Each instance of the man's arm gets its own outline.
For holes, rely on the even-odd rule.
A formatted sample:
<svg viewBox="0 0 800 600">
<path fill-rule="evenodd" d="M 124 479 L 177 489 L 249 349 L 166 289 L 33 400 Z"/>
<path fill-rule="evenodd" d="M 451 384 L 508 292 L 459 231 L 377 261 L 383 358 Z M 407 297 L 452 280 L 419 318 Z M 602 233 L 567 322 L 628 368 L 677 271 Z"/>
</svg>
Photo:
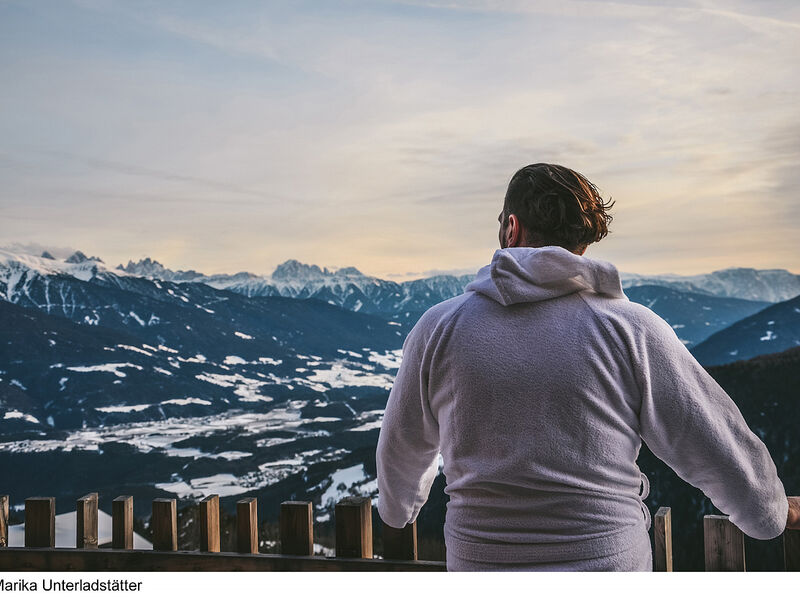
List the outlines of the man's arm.
<svg viewBox="0 0 800 600">
<path fill-rule="evenodd" d="M 688 351 L 669 326 L 659 318 L 652 320 L 636 347 L 642 397 L 640 416 L 641 435 L 650 449 L 682 478 L 703 491 L 719 509 L 730 516 L 731 521 L 749 536 L 758 539 L 770 539 L 780 534 L 787 525 L 789 507 L 783 486 L 777 475 L 776 468 L 765 445 L 749 428 L 734 402 Z"/>
<path fill-rule="evenodd" d="M 438 423 L 431 412 L 428 400 L 428 374 L 424 363 L 425 345 L 421 328 L 418 324 L 407 337 L 403 347 L 403 358 L 388 400 L 380 432 L 376 456 L 379 494 L 378 511 L 383 522 L 392 527 L 401 528 L 416 519 L 427 498 L 438 469 L 439 437 Z"/>
</svg>

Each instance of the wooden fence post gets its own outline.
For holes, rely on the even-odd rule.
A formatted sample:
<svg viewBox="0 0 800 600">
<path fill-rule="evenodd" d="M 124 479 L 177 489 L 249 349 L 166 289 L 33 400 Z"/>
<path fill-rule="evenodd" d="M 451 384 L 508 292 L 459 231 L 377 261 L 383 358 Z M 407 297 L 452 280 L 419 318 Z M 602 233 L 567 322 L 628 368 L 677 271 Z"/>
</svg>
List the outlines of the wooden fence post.
<svg viewBox="0 0 800 600">
<path fill-rule="evenodd" d="M 237 551 L 240 553 L 258 553 L 258 532 L 257 509 L 257 498 L 245 498 L 238 501 L 236 506 L 237 510 Z"/>
<path fill-rule="evenodd" d="M 133 549 L 133 496 L 119 496 L 112 501 L 112 549 Z"/>
<path fill-rule="evenodd" d="M 94 492 L 86 495 L 78 499 L 76 508 L 77 512 L 76 523 L 76 548 L 96 549 L 98 546 L 98 493 Z"/>
<path fill-rule="evenodd" d="M 9 508 L 9 495 L 2 495 L 0 498 L 0 547 L 8 547 L 8 530 Z"/>
<path fill-rule="evenodd" d="M 152 503 L 152 520 L 153 542 L 153 550 L 160 551 L 177 551 L 177 524 L 176 499 L 155 498 Z"/>
<path fill-rule="evenodd" d="M 654 571 L 661 572 L 673 572 L 672 539 L 671 507 L 660 507 L 656 513 L 654 521 L 655 528 L 654 533 Z"/>
<path fill-rule="evenodd" d="M 311 502 L 303 501 L 289 501 L 281 503 L 280 524 L 281 554 L 309 556 L 314 555 L 313 536 L 313 514 Z"/>
<path fill-rule="evenodd" d="M 385 559 L 406 560 L 417 560 L 418 556 L 417 547 L 417 523 L 413 522 L 400 529 L 391 527 L 384 523 L 383 526 L 383 556 Z"/>
<path fill-rule="evenodd" d="M 55 497 L 32 497 L 25 500 L 25 547 L 55 547 Z"/>
<path fill-rule="evenodd" d="M 219 495 L 210 495 L 202 500 L 200 504 L 200 551 L 205 552 L 220 552 L 220 531 L 219 508 Z"/>
<path fill-rule="evenodd" d="M 712 515 L 704 516 L 705 564 L 706 571 L 745 571 L 744 535 L 738 527 L 731 523 L 728 516 Z"/>
<path fill-rule="evenodd" d="M 347 497 L 338 502 L 335 508 L 335 534 L 336 556 L 347 558 L 373 558 L 372 537 L 371 498 Z"/>
<path fill-rule="evenodd" d="M 783 542 L 785 571 L 800 572 L 800 530 L 785 530 L 783 534 Z"/>
</svg>

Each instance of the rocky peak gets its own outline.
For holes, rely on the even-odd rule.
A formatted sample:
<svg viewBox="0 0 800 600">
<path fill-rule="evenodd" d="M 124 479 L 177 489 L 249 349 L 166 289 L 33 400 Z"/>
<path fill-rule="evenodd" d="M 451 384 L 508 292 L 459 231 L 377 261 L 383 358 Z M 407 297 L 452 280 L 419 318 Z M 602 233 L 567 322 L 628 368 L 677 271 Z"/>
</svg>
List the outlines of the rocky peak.
<svg viewBox="0 0 800 600">
<path fill-rule="evenodd" d="M 324 276 L 326 273 L 316 265 L 308 265 L 293 259 L 290 259 L 277 266 L 272 275 L 272 279 L 277 280 L 304 279 L 317 279 Z"/>
</svg>

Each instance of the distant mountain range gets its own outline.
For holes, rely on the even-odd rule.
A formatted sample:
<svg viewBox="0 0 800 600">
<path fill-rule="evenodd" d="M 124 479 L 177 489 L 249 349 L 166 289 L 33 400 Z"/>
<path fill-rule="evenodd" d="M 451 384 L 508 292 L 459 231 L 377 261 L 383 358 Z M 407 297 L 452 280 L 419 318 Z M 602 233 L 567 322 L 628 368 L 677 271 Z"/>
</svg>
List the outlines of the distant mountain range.
<svg viewBox="0 0 800 600">
<path fill-rule="evenodd" d="M 654 276 L 621 273 L 623 288 L 646 285 L 657 285 L 684 291 L 722 297 L 737 298 L 771 303 L 783 301 L 800 295 L 800 275 L 781 269 L 758 270 L 747 268 L 731 268 L 693 276 L 665 275 L 652 275 Z"/>
<path fill-rule="evenodd" d="M 127 265 L 118 265 L 117 271 L 132 275 L 165 281 L 203 283 L 213 288 L 230 290 L 248 297 L 262 297 L 281 296 L 302 299 L 312 298 L 333 304 L 351 311 L 379 315 L 409 326 L 413 325 L 427 308 L 446 299 L 462 293 L 464 288 L 475 276 L 441 275 L 399 283 L 366 275 L 354 267 L 349 267 L 333 270 L 289 260 L 279 265 L 269 277 L 245 272 L 233 274 L 204 275 L 195 271 L 173 271 L 148 258 L 134 263 L 129 261 Z"/>
</svg>

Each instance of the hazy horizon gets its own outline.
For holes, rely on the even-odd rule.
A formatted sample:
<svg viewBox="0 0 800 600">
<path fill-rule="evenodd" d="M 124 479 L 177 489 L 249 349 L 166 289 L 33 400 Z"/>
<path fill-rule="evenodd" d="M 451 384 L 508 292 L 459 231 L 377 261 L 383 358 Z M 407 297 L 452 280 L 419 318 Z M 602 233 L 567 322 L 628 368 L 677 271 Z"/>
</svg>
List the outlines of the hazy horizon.
<svg viewBox="0 0 800 600">
<path fill-rule="evenodd" d="M 114 0 L 0 1 L 0 221 L 0 247 L 15 242 L 74 247 L 114 264 L 149 256 L 176 270 L 268 273 L 287 258 L 318 265 L 355 266 L 366 274 L 392 279 L 437 271 L 470 270 L 487 263 L 497 245 L 497 216 L 509 177 L 523 164 L 554 161 L 581 171 L 616 203 L 609 237 L 588 249 L 587 256 L 610 261 L 625 273 L 694 275 L 732 267 L 771 268 L 800 272 L 799 238 L 800 90 L 800 4 L 789 1 L 588 2 L 519 0 L 292 2 L 148 2 L 132 4 Z"/>
<path fill-rule="evenodd" d="M 167 263 L 154 256 L 147 255 L 134 258 L 130 257 L 117 260 L 108 260 L 103 256 L 87 252 L 80 248 L 51 246 L 37 243 L 13 243 L 0 246 L 1 250 L 40 257 L 45 250 L 58 260 L 64 260 L 76 252 L 83 252 L 88 258 L 95 257 L 101 259 L 107 267 L 127 266 L 128 261 L 135 263 L 148 258 L 173 271 L 196 271 L 205 275 L 232 275 L 242 272 L 247 272 L 259 276 L 271 276 L 277 266 L 289 260 L 298 260 L 293 257 L 287 257 L 261 270 L 235 269 L 228 271 L 206 271 L 190 264 L 178 266 Z M 436 269 L 420 272 L 390 273 L 383 275 L 377 275 L 361 268 L 358 264 L 326 264 L 322 262 L 306 261 L 298 261 L 304 264 L 326 268 L 332 271 L 353 266 L 365 275 L 400 282 L 439 275 L 473 275 L 484 265 L 478 265 L 471 268 Z M 684 277 L 712 273 L 708 271 L 692 273 L 660 272 L 635 272 L 625 269 L 619 265 L 616 265 L 621 275 L 666 276 Z M 712 271 L 739 268 L 756 268 L 746 265 L 733 265 L 720 269 L 715 269 Z M 792 272 L 790 269 L 778 268 L 784 270 Z"/>
</svg>

